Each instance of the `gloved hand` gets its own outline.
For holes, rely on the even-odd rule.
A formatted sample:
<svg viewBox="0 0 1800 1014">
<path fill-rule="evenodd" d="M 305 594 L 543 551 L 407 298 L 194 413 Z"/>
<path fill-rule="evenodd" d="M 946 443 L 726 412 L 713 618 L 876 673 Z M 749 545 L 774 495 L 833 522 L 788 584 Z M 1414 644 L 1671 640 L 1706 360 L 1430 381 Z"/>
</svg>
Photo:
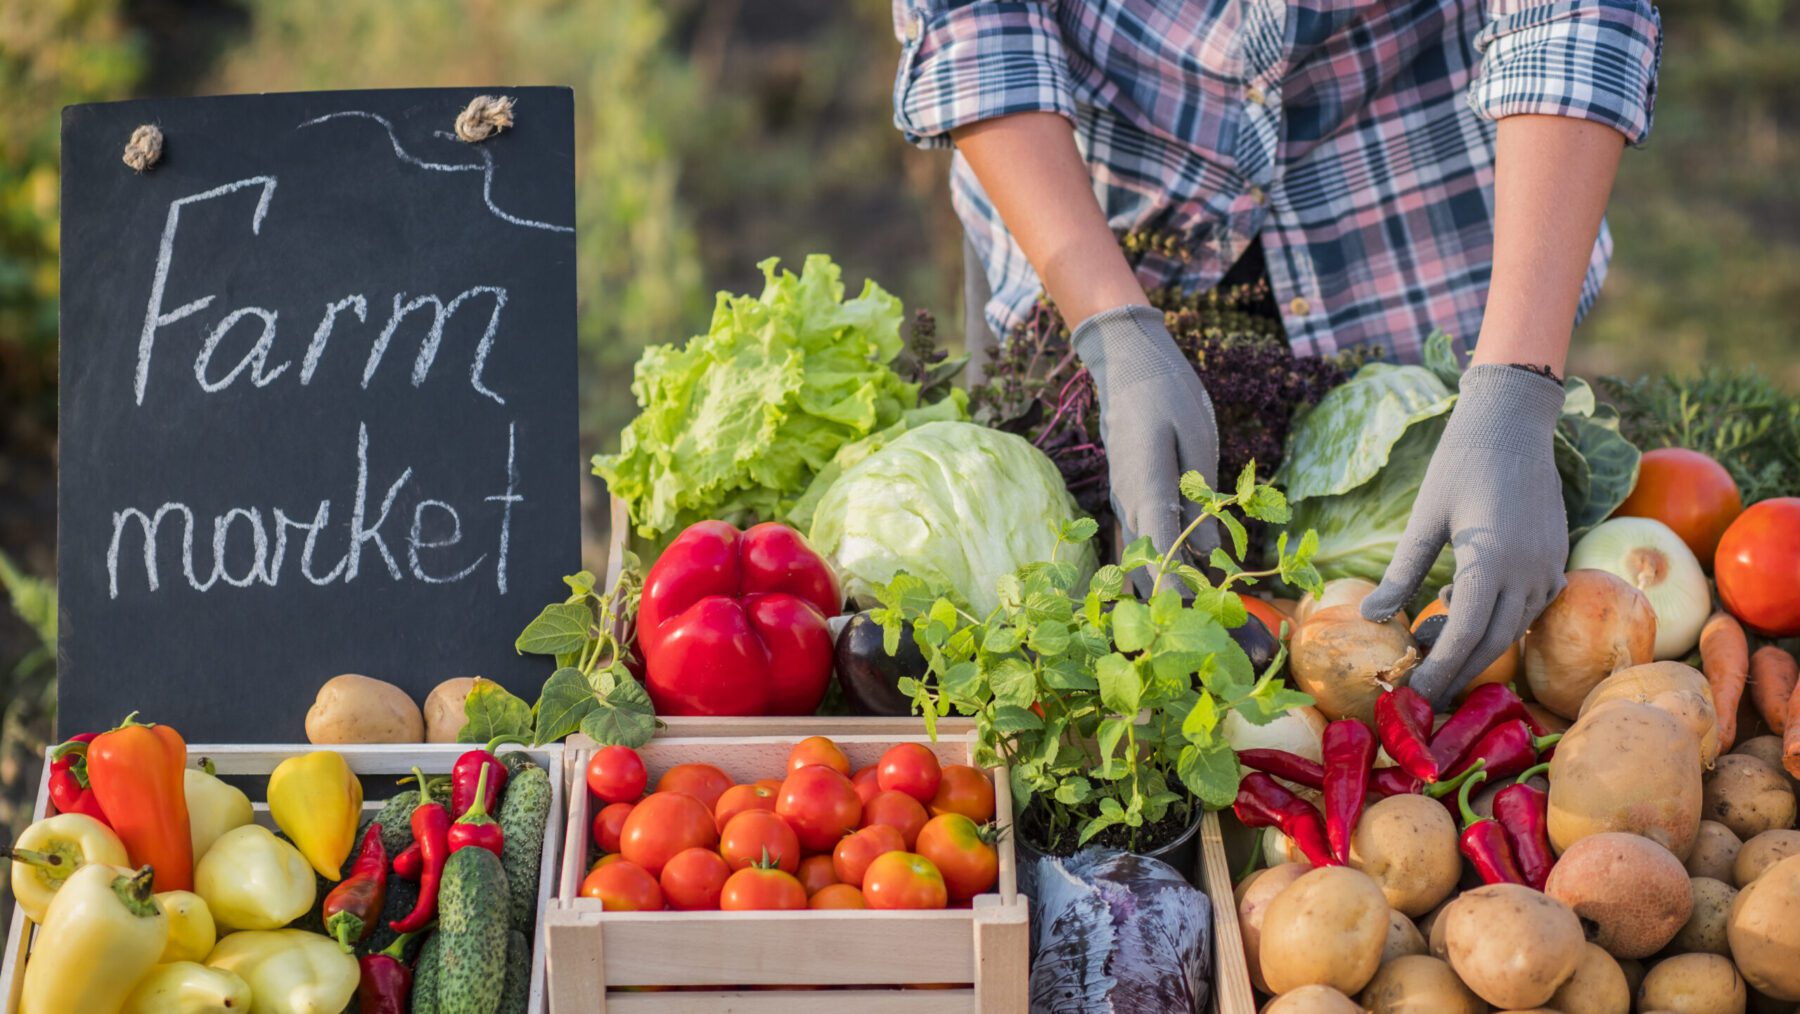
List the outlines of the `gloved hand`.
<svg viewBox="0 0 1800 1014">
<path fill-rule="evenodd" d="M 1562 386 L 1549 378 L 1510 365 L 1486 364 L 1469 368 L 1461 378 L 1461 394 L 1430 463 L 1402 539 L 1379 587 L 1362 602 L 1362 616 L 1370 621 L 1384 622 L 1411 600 L 1446 541 L 1451 545 L 1456 567 L 1453 582 L 1440 593 L 1449 608 L 1447 623 L 1427 658 L 1412 673 L 1409 686 L 1444 707 L 1513 642 L 1563 588 L 1568 546 L 1567 520 L 1553 453 L 1553 433 L 1565 397 Z"/>
<path fill-rule="evenodd" d="M 1180 475 L 1190 470 L 1199 471 L 1210 484 L 1217 482 L 1218 442 L 1213 406 L 1195 371 L 1165 329 L 1162 311 L 1136 304 L 1098 313 L 1080 324 L 1072 338 L 1073 348 L 1094 379 L 1099 404 L 1101 437 L 1107 451 L 1112 505 L 1127 542 L 1147 534 L 1159 551 L 1165 551 L 1201 512 L 1178 493 Z M 1195 531 L 1188 544 L 1203 563 L 1219 541 L 1211 523 Z M 1131 575 L 1140 594 L 1148 594 L 1156 576 L 1142 567 Z"/>
</svg>

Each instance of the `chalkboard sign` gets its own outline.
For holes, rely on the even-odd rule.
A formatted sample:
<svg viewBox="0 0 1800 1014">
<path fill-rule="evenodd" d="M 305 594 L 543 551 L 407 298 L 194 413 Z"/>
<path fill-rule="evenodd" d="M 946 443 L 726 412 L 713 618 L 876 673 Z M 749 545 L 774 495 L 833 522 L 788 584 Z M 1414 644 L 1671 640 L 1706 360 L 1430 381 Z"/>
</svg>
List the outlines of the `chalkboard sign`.
<svg viewBox="0 0 1800 1014">
<path fill-rule="evenodd" d="M 476 145 L 457 140 L 453 125 L 476 89 L 361 91 L 123 102 L 66 107 L 62 130 L 59 733 L 110 727 L 129 710 L 176 726 L 192 741 L 304 741 L 304 716 L 321 682 L 353 671 L 398 683 L 419 700 L 444 678 L 481 674 L 533 699 L 547 670 L 511 648 L 517 634 L 579 564 L 572 92 L 559 88 L 482 89 L 515 97 L 514 126 Z M 127 141 L 142 123 L 161 128 L 161 159 L 141 174 L 121 161 Z"/>
</svg>

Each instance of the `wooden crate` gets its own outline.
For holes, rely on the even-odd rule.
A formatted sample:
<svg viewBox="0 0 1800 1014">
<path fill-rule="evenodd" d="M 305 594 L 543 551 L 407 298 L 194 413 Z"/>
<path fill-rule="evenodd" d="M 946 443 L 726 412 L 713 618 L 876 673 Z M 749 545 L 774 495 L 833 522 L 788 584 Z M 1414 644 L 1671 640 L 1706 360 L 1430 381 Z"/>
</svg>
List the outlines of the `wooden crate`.
<svg viewBox="0 0 1800 1014">
<path fill-rule="evenodd" d="M 1210 812 L 1203 817 L 1198 866 L 1194 881 L 1207 895 L 1212 906 L 1213 926 L 1213 990 L 1211 1010 L 1219 1014 L 1255 1014 L 1257 1009 L 1239 925 L 1233 890 L 1233 865 L 1228 857 L 1228 849 L 1220 813 Z"/>
<path fill-rule="evenodd" d="M 188 746 L 189 762 L 197 766 L 201 758 L 211 758 L 220 777 L 241 776 L 254 781 L 256 791 L 250 793 L 258 822 L 273 827 L 266 803 L 260 798 L 261 779 L 288 757 L 328 748 L 343 756 L 357 776 L 407 776 L 416 765 L 429 775 L 449 773 L 457 757 L 472 747 L 467 744 L 384 744 L 317 746 L 305 744 L 241 744 Z M 546 1004 L 544 915 L 551 909 L 562 849 L 566 772 L 561 744 L 521 749 L 550 774 L 552 801 L 545 837 L 538 895 L 538 923 L 533 935 L 533 964 L 529 1008 L 530 1014 L 543 1014 Z M 24 967 L 36 926 L 16 906 L 0 973 L 0 1014 L 18 1014 Z M 48 790 L 49 761 L 47 756 L 33 818 L 48 816 L 51 811 Z M 364 803 L 365 812 L 373 814 L 389 796 L 378 789 Z"/>
<path fill-rule="evenodd" d="M 780 1014 L 853 1011 L 857 1014 L 1023 1013 L 1027 1007 L 1029 931 L 1026 900 L 1018 894 L 1011 837 L 1002 837 L 997 892 L 979 897 L 970 909 L 909 912 L 603 912 L 599 901 L 577 895 L 587 867 L 591 817 L 588 794 L 580 789 L 590 751 L 571 747 L 566 760 L 572 778 L 563 868 L 555 905 L 546 916 L 549 1010 L 555 1014 L 660 1014 L 701 1010 Z M 672 765 L 696 760 L 714 764 L 741 782 L 781 772 L 788 752 L 805 733 L 737 738 L 660 736 L 641 750 L 653 781 Z M 970 739 L 850 733 L 832 736 L 856 768 L 872 763 L 889 747 L 902 740 L 923 743 L 947 763 L 969 763 Z M 998 815 L 1010 832 L 1010 794 L 1004 770 L 993 771 Z M 619 988 L 657 987 L 671 991 L 622 992 Z"/>
</svg>

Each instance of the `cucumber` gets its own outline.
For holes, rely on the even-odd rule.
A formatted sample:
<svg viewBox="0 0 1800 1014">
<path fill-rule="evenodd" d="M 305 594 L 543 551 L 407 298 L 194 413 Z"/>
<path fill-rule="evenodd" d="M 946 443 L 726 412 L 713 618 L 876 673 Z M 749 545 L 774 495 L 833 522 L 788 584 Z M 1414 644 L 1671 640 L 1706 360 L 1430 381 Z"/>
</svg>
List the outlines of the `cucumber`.
<svg viewBox="0 0 1800 1014">
<path fill-rule="evenodd" d="M 497 1014 L 526 1014 L 528 1009 L 531 973 L 529 945 L 525 934 L 515 929 L 508 934 L 505 981 Z"/>
<path fill-rule="evenodd" d="M 434 931 L 426 937 L 413 968 L 413 987 L 411 995 L 411 1014 L 438 1014 L 437 989 L 440 966 L 440 935 Z"/>
<path fill-rule="evenodd" d="M 496 1014 L 506 979 L 508 929 L 510 914 L 503 901 L 508 897 L 507 876 L 498 857 L 483 848 L 468 847 L 452 853 L 445 868 L 438 895 L 439 927 L 436 936 L 441 937 L 436 1006 L 440 1014 Z"/>
<path fill-rule="evenodd" d="M 417 883 L 400 879 L 390 873 L 387 880 L 385 901 L 377 923 L 366 942 L 360 947 L 364 953 L 374 953 L 385 949 L 398 935 L 390 927 L 390 923 L 401 919 L 412 911 L 418 898 L 419 890 Z"/>
<path fill-rule="evenodd" d="M 529 755 L 519 750 L 510 750 L 504 753 L 499 754 L 497 758 L 503 766 L 507 770 L 509 777 L 516 777 L 520 771 L 527 767 L 537 766 Z"/>
<path fill-rule="evenodd" d="M 510 892 L 510 924 L 513 929 L 529 934 L 535 925 L 535 909 L 539 888 L 542 853 L 550 809 L 552 791 L 547 772 L 540 766 L 523 767 L 508 783 L 497 817 L 503 833 L 502 859 Z"/>
</svg>

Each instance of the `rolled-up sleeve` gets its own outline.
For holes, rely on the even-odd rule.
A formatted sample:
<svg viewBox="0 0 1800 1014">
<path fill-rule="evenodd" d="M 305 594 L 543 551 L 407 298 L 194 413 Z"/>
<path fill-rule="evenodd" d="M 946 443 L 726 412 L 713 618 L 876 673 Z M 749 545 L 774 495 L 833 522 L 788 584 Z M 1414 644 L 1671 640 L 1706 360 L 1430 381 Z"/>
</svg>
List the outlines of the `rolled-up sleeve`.
<svg viewBox="0 0 1800 1014">
<path fill-rule="evenodd" d="M 1468 100 L 1478 115 L 1493 120 L 1520 114 L 1562 115 L 1603 123 L 1620 131 L 1631 145 L 1643 144 L 1651 127 L 1661 43 L 1660 21 L 1649 0 L 1497 0 L 1489 4 L 1490 19 L 1474 40 L 1482 60 Z"/>
<path fill-rule="evenodd" d="M 896 124 L 910 142 L 925 147 L 948 147 L 951 143 L 950 132 L 968 124 L 1021 112 L 1045 111 L 1058 113 L 1073 121 L 1075 112 L 1066 57 L 1060 31 L 1050 3 L 1001 0 L 896 0 L 894 7 L 895 28 L 903 49 L 895 83 L 894 102 Z"/>
</svg>

